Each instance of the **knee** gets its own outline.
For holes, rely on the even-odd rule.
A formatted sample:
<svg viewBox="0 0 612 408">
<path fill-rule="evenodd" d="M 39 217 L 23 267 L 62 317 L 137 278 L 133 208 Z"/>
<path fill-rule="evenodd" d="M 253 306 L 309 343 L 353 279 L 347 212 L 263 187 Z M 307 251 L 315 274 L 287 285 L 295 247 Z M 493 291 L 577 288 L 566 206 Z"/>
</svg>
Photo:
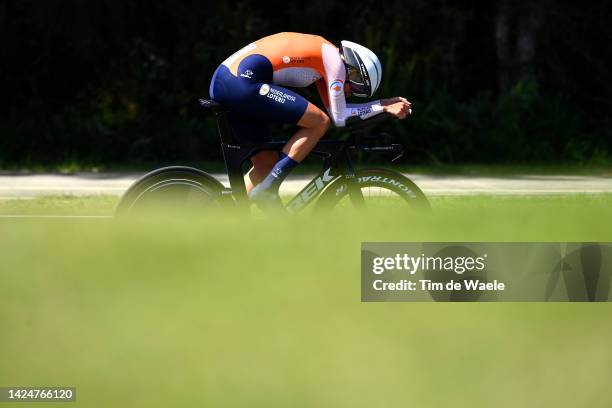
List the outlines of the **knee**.
<svg viewBox="0 0 612 408">
<path fill-rule="evenodd" d="M 298 123 L 298 125 L 304 128 L 311 130 L 311 135 L 321 137 L 328 129 L 330 127 L 331 121 L 327 114 L 313 104 L 309 104 L 307 109 L 301 119 Z"/>
<path fill-rule="evenodd" d="M 321 127 L 323 130 L 323 132 L 325 132 L 329 129 L 331 125 L 331 121 L 328 115 L 323 112 L 320 113 L 322 114 L 321 121 Z"/>
<path fill-rule="evenodd" d="M 322 136 L 329 128 L 331 124 L 331 121 L 328 115 L 324 112 L 320 110 L 319 109 L 316 119 L 314 123 L 313 129 L 318 131 L 318 132 Z"/>
</svg>

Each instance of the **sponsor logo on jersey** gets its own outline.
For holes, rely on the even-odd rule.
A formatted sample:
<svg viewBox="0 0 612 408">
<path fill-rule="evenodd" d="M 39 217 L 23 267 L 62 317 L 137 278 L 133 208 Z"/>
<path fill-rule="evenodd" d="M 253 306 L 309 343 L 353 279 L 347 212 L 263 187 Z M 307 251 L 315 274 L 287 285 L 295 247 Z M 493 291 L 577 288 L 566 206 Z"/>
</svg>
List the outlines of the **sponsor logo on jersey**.
<svg viewBox="0 0 612 408">
<path fill-rule="evenodd" d="M 252 71 L 248 69 L 247 70 L 243 72 L 240 76 L 243 77 L 250 79 L 252 79 L 253 71 Z"/>
<path fill-rule="evenodd" d="M 264 84 L 260 87 L 259 94 L 263 96 L 264 96 L 268 94 L 270 90 L 270 86 L 268 84 Z"/>
<path fill-rule="evenodd" d="M 269 85 L 263 85 L 268 87 L 262 94 L 263 86 L 260 90 L 260 94 L 265 96 L 270 99 L 278 103 L 284 104 L 287 101 L 294 102 L 296 101 L 296 97 L 287 93 L 283 92 L 282 91 L 268 86 Z"/>
<path fill-rule="evenodd" d="M 373 110 L 371 106 L 366 106 L 364 107 L 360 107 L 351 109 L 351 115 L 354 116 L 361 116 L 366 115 L 372 112 L 372 110 Z"/>
<path fill-rule="evenodd" d="M 343 93 L 343 81 L 337 79 L 332 82 L 329 89 L 330 89 L 330 94 L 333 96 L 337 96 Z"/>
<path fill-rule="evenodd" d="M 297 57 L 283 56 L 282 59 L 283 63 L 287 64 L 292 63 L 305 63 L 306 60 L 310 58 L 304 57 Z"/>
</svg>

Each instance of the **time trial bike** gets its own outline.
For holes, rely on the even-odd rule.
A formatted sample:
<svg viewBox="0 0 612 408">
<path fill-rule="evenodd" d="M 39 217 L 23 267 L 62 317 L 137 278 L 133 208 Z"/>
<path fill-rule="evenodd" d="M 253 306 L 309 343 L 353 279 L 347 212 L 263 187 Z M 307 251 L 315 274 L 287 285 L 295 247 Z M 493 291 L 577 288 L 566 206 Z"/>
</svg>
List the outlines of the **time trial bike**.
<svg viewBox="0 0 612 408">
<path fill-rule="evenodd" d="M 356 170 L 353 166 L 351 156 L 356 152 L 393 154 L 395 160 L 403 155 L 403 145 L 383 142 L 381 138 L 371 132 L 372 126 L 381 122 L 393 119 L 392 115 L 383 113 L 366 120 L 356 118 L 347 121 L 348 138 L 341 140 L 321 140 L 310 154 L 322 159 L 323 169 L 285 204 L 288 213 L 297 213 L 311 206 L 315 212 L 352 206 L 361 209 L 377 209 L 391 205 L 402 205 L 408 210 L 428 210 L 430 206 L 426 197 L 416 184 L 399 172 L 383 168 L 369 168 Z M 287 141 L 277 141 L 261 143 L 239 143 L 235 141 L 227 119 L 227 109 L 215 101 L 199 98 L 199 104 L 216 115 L 223 156 L 229 180 L 229 187 L 224 186 L 220 181 L 207 172 L 192 167 L 172 166 L 156 169 L 146 174 L 132 184 L 122 197 L 116 209 L 116 215 L 134 214 L 150 208 L 186 208 L 200 210 L 218 207 L 244 208 L 247 212 L 250 207 L 244 180 L 244 166 L 253 155 L 265 150 L 280 151 Z"/>
</svg>

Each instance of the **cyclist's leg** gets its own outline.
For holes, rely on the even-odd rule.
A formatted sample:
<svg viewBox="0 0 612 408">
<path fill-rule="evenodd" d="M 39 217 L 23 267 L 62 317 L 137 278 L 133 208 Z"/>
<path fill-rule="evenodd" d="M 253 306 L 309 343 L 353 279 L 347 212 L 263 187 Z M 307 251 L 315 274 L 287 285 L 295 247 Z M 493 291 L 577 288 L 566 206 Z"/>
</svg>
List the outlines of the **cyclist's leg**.
<svg viewBox="0 0 612 408">
<path fill-rule="evenodd" d="M 272 140 L 266 123 L 239 114 L 235 112 L 230 112 L 227 117 L 235 140 L 239 143 L 262 143 Z M 250 158 L 253 167 L 245 174 L 245 184 L 247 193 L 251 191 L 253 187 L 263 180 L 272 169 L 279 157 L 279 153 L 275 151 L 262 151 Z"/>
<path fill-rule="evenodd" d="M 293 135 L 283 149 L 278 160 L 269 173 L 259 184 L 250 191 L 249 196 L 261 208 L 267 210 L 282 210 L 281 203 L 278 195 L 278 191 L 281 184 L 290 173 L 311 151 L 329 127 L 330 121 L 326 114 L 299 95 L 276 85 L 270 85 L 264 84 L 258 93 L 273 94 L 269 101 L 260 99 L 259 111 L 265 113 L 261 116 L 272 121 L 278 121 L 297 125 L 301 128 Z M 281 98 L 281 102 L 274 96 Z"/>
<path fill-rule="evenodd" d="M 251 159 L 253 166 L 247 173 L 245 177 L 245 183 L 247 192 L 251 191 L 255 185 L 259 184 L 270 172 L 279 159 L 279 154 L 275 151 L 262 151 L 253 156 Z"/>
<path fill-rule="evenodd" d="M 280 157 L 266 177 L 255 187 L 250 192 L 250 197 L 262 208 L 280 209 L 278 191 L 281 184 L 288 175 L 310 152 L 328 129 L 330 121 L 326 114 L 314 105 L 309 103 L 297 94 L 292 98 L 284 98 L 288 100 L 301 98 L 301 103 L 306 106 L 301 110 L 299 118 L 294 121 L 286 120 L 286 122 L 297 124 L 300 128 L 290 139 L 281 152 Z M 286 117 L 295 117 L 295 108 L 287 113 Z M 276 115 L 283 115 L 284 108 L 277 108 Z M 281 92 L 285 95 L 289 92 L 279 87 Z M 267 103 L 275 107 L 274 101 Z"/>
<path fill-rule="evenodd" d="M 283 153 L 299 163 L 307 156 L 317 143 L 319 139 L 323 136 L 329 125 L 329 119 L 322 111 L 312 104 L 309 104 L 307 109 L 302 118 L 297 124 L 302 128 L 287 142 L 283 149 Z M 250 159 L 253 165 L 245 177 L 245 182 L 248 193 L 268 175 L 279 160 L 278 153 L 270 151 L 262 151 Z"/>
<path fill-rule="evenodd" d="M 328 129 L 330 125 L 330 119 L 323 111 L 311 103 L 309 103 L 306 110 L 301 118 L 297 123 L 300 129 L 287 143 L 283 149 L 283 152 L 296 161 L 301 162 L 312 150 Z"/>
</svg>

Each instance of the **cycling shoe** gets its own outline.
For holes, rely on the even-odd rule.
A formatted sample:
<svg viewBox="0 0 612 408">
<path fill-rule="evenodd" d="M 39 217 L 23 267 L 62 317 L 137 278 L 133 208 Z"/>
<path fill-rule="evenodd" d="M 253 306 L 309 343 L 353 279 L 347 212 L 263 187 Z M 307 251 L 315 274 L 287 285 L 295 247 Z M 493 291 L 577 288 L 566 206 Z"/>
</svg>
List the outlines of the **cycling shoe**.
<svg viewBox="0 0 612 408">
<path fill-rule="evenodd" d="M 259 209 L 267 213 L 285 213 L 287 212 L 277 192 L 271 191 L 267 189 L 262 188 L 258 185 L 252 189 L 248 196 L 252 202 L 254 202 Z"/>
</svg>

